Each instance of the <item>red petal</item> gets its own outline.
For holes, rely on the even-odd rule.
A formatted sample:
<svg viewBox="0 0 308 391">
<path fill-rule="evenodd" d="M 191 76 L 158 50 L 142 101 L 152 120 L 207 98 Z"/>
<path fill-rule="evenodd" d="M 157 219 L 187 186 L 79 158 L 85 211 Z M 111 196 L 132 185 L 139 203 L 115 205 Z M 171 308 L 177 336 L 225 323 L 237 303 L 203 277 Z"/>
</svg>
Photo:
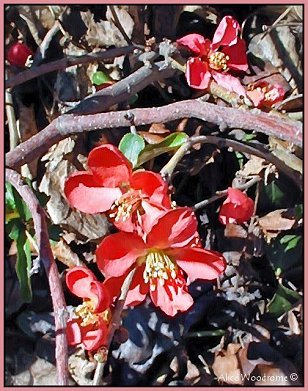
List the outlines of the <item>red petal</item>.
<svg viewBox="0 0 308 391">
<path fill-rule="evenodd" d="M 192 58 L 187 61 L 186 66 L 186 70 L 185 75 L 189 86 L 196 89 L 206 89 L 208 86 L 211 76 L 211 74 L 208 69 L 208 65 L 207 63 L 202 61 L 198 58 Z"/>
<path fill-rule="evenodd" d="M 238 22 L 231 16 L 225 16 L 221 21 L 218 26 L 215 32 L 212 42 L 212 50 L 214 50 L 218 49 L 220 45 L 227 46 L 232 45 L 236 43 L 238 38 L 237 39 L 239 30 L 240 32 L 240 27 Z"/>
<path fill-rule="evenodd" d="M 142 239 L 137 234 L 125 232 L 121 232 L 107 236 L 102 242 L 101 242 L 96 251 L 96 260 L 99 268 L 106 278 L 113 277 L 117 277 L 121 276 L 135 263 L 137 258 L 145 254 L 145 245 Z"/>
<path fill-rule="evenodd" d="M 216 252 L 200 248 L 195 247 L 191 248 L 185 247 L 186 248 L 168 250 L 168 255 L 172 256 L 176 261 L 176 262 L 187 274 L 191 282 L 197 279 L 212 280 L 218 277 L 222 273 L 223 273 L 226 267 L 226 262 L 223 256 Z"/>
<path fill-rule="evenodd" d="M 102 187 L 96 182 L 94 177 L 91 173 L 83 172 L 76 172 L 69 177 L 65 183 L 64 192 L 66 197 L 71 205 L 76 208 L 85 213 L 100 213 L 108 210 L 116 199 L 120 197 L 122 193 L 119 188 L 108 188 Z"/>
<path fill-rule="evenodd" d="M 166 314 L 170 316 L 174 316 L 180 311 L 182 312 L 188 310 L 192 306 L 193 302 L 191 295 L 187 291 L 187 286 L 180 287 L 172 284 L 168 284 L 167 280 L 163 286 L 157 285 L 155 291 L 150 291 L 150 295 L 152 300 L 154 304 L 158 307 Z"/>
<path fill-rule="evenodd" d="M 150 171 L 138 171 L 134 172 L 131 178 L 131 187 L 137 190 L 141 190 L 143 194 L 149 197 L 151 202 L 155 203 L 162 204 L 166 207 L 171 207 L 170 198 L 168 192 L 168 186 L 166 182 L 162 179 L 161 175 Z"/>
<path fill-rule="evenodd" d="M 246 94 L 246 90 L 238 78 L 235 77 L 230 75 L 231 74 L 217 72 L 213 70 L 212 72 L 212 76 L 217 83 L 218 84 L 224 88 L 228 89 L 227 90 L 236 92 L 239 96 L 245 96 Z"/>
<path fill-rule="evenodd" d="M 82 341 L 82 335 L 79 323 L 79 320 L 72 319 L 67 321 L 67 329 L 66 327 L 67 341 L 68 345 L 73 346 L 75 346 L 81 343 Z"/>
<path fill-rule="evenodd" d="M 219 221 L 223 224 L 233 223 L 237 223 L 241 224 L 247 221 L 252 217 L 254 210 L 254 201 L 250 198 L 244 193 L 237 189 L 233 188 L 228 188 L 228 196 L 221 207 L 219 213 Z"/>
<path fill-rule="evenodd" d="M 85 349 L 89 351 L 93 351 L 98 349 L 106 344 L 106 341 L 108 329 L 106 324 L 104 320 L 100 319 L 98 325 L 92 325 L 82 328 L 82 342 Z"/>
<path fill-rule="evenodd" d="M 193 52 L 194 54 L 199 55 L 206 55 L 208 52 L 210 47 L 211 41 L 198 34 L 189 34 L 181 38 L 176 41 L 177 44 L 183 46 Z"/>
<path fill-rule="evenodd" d="M 80 298 L 88 298 L 89 289 L 91 282 L 95 281 L 96 279 L 95 275 L 86 267 L 74 267 L 67 271 L 66 278 L 66 284 L 69 290 L 75 295 Z"/>
<path fill-rule="evenodd" d="M 246 51 L 246 44 L 244 40 L 240 39 L 238 39 L 237 43 L 231 46 L 229 46 L 225 47 L 222 51 L 225 55 L 229 56 L 229 60 L 228 60 L 227 64 L 230 69 L 238 70 L 239 71 L 247 71 L 248 67 Z"/>
<path fill-rule="evenodd" d="M 162 213 L 154 224 L 151 230 L 147 236 L 147 247 L 151 249 L 151 247 L 164 249 L 171 247 L 183 247 L 193 240 L 196 235 L 198 235 L 197 230 L 197 221 L 193 211 L 189 208 L 184 207 L 175 209 Z"/>
<path fill-rule="evenodd" d="M 149 285 L 144 282 L 143 276 L 144 266 L 138 268 L 133 279 L 131 286 L 125 301 L 125 306 L 135 306 L 143 302 L 149 290 Z"/>
<path fill-rule="evenodd" d="M 141 216 L 141 223 L 140 225 L 142 229 L 142 232 L 147 234 L 151 229 L 153 225 L 153 222 L 158 219 L 158 217 L 165 213 L 168 209 L 164 207 L 161 205 L 145 201 L 142 201 L 142 207 L 145 213 Z"/>
<path fill-rule="evenodd" d="M 102 186 L 107 187 L 119 187 L 123 183 L 128 184 L 131 176 L 132 172 L 131 164 L 121 152 L 114 146 L 110 144 L 105 144 L 100 146 L 93 149 L 90 153 L 88 157 L 88 166 L 94 176 L 96 181 Z"/>
</svg>

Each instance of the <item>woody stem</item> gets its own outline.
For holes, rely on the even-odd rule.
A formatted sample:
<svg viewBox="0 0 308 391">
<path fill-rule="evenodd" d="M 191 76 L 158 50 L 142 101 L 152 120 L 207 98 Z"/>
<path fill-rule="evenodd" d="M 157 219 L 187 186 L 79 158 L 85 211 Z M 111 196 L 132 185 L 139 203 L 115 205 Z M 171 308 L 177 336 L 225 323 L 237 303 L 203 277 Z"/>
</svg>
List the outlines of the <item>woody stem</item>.
<svg viewBox="0 0 308 391">
<path fill-rule="evenodd" d="M 121 292 L 112 315 L 112 319 L 109 325 L 108 332 L 107 341 L 106 346 L 108 352 L 115 332 L 119 327 L 121 320 L 121 316 L 126 298 L 131 284 L 136 271 L 134 268 L 127 276 L 122 285 Z M 101 380 L 106 362 L 106 361 L 102 363 L 98 362 L 95 372 L 93 381 L 92 385 L 100 385 Z"/>
</svg>

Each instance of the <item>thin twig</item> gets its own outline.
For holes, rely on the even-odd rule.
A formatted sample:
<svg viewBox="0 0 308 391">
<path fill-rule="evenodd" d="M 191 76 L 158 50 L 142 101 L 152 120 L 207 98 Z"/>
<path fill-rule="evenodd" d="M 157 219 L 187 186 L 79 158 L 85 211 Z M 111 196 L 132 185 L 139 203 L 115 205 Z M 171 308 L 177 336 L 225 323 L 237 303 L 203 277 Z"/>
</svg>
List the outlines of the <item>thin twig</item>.
<svg viewBox="0 0 308 391">
<path fill-rule="evenodd" d="M 222 107 L 206 102 L 202 102 L 194 100 L 186 100 L 160 107 L 152 108 L 141 108 L 124 111 L 102 113 L 94 115 L 80 116 L 66 114 L 59 117 L 52 122 L 44 129 L 30 139 L 24 142 L 11 151 L 6 154 L 6 166 L 15 169 L 26 163 L 30 162 L 46 153 L 50 147 L 67 137 L 76 134 L 83 134 L 90 131 L 107 128 L 129 127 L 131 124 L 128 118 L 128 114 L 133 115 L 135 125 L 138 126 L 153 123 L 167 122 L 178 119 L 185 118 L 195 118 L 222 126 L 226 128 L 237 128 L 246 129 L 259 132 L 292 142 L 296 145 L 302 146 L 302 124 L 280 116 L 271 115 L 261 112 L 247 111 L 226 107 Z M 258 155 L 252 151 L 256 150 L 246 146 L 246 152 Z M 236 145 L 234 140 L 232 145 Z M 220 143 L 224 139 L 220 139 Z"/>
<path fill-rule="evenodd" d="M 228 195 L 228 189 L 221 191 L 217 191 L 215 195 L 208 199 L 202 201 L 194 205 L 193 208 L 195 210 L 201 209 L 218 200 L 219 199 L 224 197 Z M 261 177 L 257 176 L 244 184 L 238 185 L 233 188 L 235 188 L 241 190 L 246 190 L 251 187 L 257 183 L 261 180 Z"/>
<path fill-rule="evenodd" d="M 7 119 L 8 123 L 10 142 L 10 150 L 12 150 L 18 145 L 20 138 L 19 133 L 17 127 L 15 114 L 14 109 L 12 96 L 10 88 L 5 91 L 5 106 Z"/>
<path fill-rule="evenodd" d="M 18 173 L 10 169 L 6 169 L 6 180 L 12 184 L 23 199 L 31 211 L 35 229 L 38 248 L 39 248 L 39 255 L 44 267 L 48 278 L 53 307 L 55 326 L 55 331 L 56 335 L 55 340 L 56 347 L 55 352 L 57 372 L 57 379 L 58 385 L 67 386 L 69 377 L 68 374 L 68 355 L 66 331 L 66 305 L 59 275 L 50 245 L 47 226 L 44 209 L 40 205 L 36 197 L 32 191 L 27 185 L 23 183 L 22 178 Z"/>
<path fill-rule="evenodd" d="M 125 47 L 117 48 L 104 51 L 78 56 L 69 56 L 65 58 L 47 63 L 30 69 L 20 73 L 6 81 L 5 86 L 7 88 L 11 88 L 43 75 L 52 72 L 64 69 L 74 65 L 84 64 L 101 61 L 105 60 L 110 59 L 131 53 L 136 48 L 133 46 L 129 46 Z"/>
<path fill-rule="evenodd" d="M 132 41 L 127 34 L 124 29 L 119 19 L 116 11 L 115 6 L 111 5 L 109 5 L 110 10 L 112 14 L 114 20 L 113 21 L 115 25 L 121 33 L 123 37 L 129 46 L 133 44 Z"/>
<path fill-rule="evenodd" d="M 136 271 L 134 268 L 127 276 L 123 283 L 121 290 L 121 293 L 117 301 L 116 306 L 114 310 L 112 315 L 112 319 L 108 329 L 108 336 L 106 346 L 108 352 L 115 332 L 119 327 L 121 320 L 121 316 L 129 289 Z M 99 362 L 96 368 L 93 381 L 93 385 L 99 385 L 101 381 L 106 361 L 102 363 Z"/>
<path fill-rule="evenodd" d="M 287 98 L 282 101 L 277 103 L 272 106 L 274 110 L 275 109 L 277 110 L 279 109 L 285 104 L 289 102 L 294 100 L 303 98 L 303 94 L 295 94 L 297 95 L 293 95 Z"/>
<path fill-rule="evenodd" d="M 162 169 L 160 172 L 163 177 L 168 181 L 169 181 L 175 168 L 178 163 L 190 149 L 195 144 L 201 143 L 202 144 L 214 144 L 221 148 L 231 148 L 238 151 L 259 157 L 276 166 L 278 170 L 282 171 L 286 175 L 301 189 L 303 185 L 300 175 L 275 156 L 269 151 L 262 149 L 256 145 L 252 145 L 247 143 L 243 143 L 235 140 L 223 138 L 215 136 L 196 136 L 188 139 L 176 152 L 169 161 Z"/>
</svg>

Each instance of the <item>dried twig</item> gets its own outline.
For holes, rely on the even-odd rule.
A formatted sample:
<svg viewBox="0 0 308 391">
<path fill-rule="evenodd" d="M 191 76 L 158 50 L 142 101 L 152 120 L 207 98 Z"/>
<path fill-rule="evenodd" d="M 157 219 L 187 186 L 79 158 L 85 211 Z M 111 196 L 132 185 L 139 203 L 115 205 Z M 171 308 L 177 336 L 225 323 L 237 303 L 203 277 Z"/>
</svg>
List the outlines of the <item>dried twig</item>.
<svg viewBox="0 0 308 391">
<path fill-rule="evenodd" d="M 127 295 L 134 276 L 137 269 L 133 269 L 127 276 L 122 285 L 121 292 L 112 315 L 112 319 L 108 331 L 108 336 L 106 346 L 108 352 L 115 332 L 119 327 L 121 320 L 121 316 Z M 99 362 L 96 368 L 93 383 L 93 385 L 98 385 L 100 384 L 106 362 L 101 363 Z"/>
<path fill-rule="evenodd" d="M 202 201 L 194 205 L 193 208 L 195 210 L 201 209 L 218 200 L 219 199 L 224 197 L 228 195 L 228 189 L 221 191 L 217 191 L 215 195 L 208 199 Z M 246 190 L 254 185 L 261 180 L 261 177 L 257 176 L 244 184 L 238 185 L 234 188 L 241 190 Z"/>
<path fill-rule="evenodd" d="M 51 72 L 61 70 L 74 65 L 85 64 L 110 59 L 131 53 L 136 48 L 133 46 L 129 46 L 125 47 L 117 48 L 84 55 L 80 56 L 71 56 L 58 60 L 47 63 L 30 69 L 20 73 L 6 81 L 5 86 L 7 88 L 11 88 L 43 75 Z"/>
<path fill-rule="evenodd" d="M 257 156 L 274 165 L 287 176 L 301 189 L 303 185 L 301 177 L 298 172 L 293 170 L 270 152 L 259 146 L 245 143 L 230 139 L 214 136 L 196 136 L 188 139 L 176 152 L 169 161 L 162 169 L 160 172 L 163 177 L 168 181 L 169 181 L 176 166 L 179 162 L 194 144 L 214 144 L 221 148 L 231 148 L 237 151 Z"/>
<path fill-rule="evenodd" d="M 22 165 L 31 161 L 47 152 L 50 147 L 65 138 L 74 134 L 80 134 L 90 131 L 107 128 L 129 127 L 131 123 L 129 119 L 133 114 L 135 126 L 143 125 L 158 122 L 166 122 L 182 118 L 197 118 L 201 120 L 216 124 L 224 128 L 239 128 L 246 129 L 274 136 L 292 142 L 296 145 L 302 145 L 302 124 L 280 116 L 276 116 L 261 112 L 247 111 L 226 107 L 222 107 L 206 102 L 202 102 L 194 100 L 187 100 L 156 108 L 141 108 L 125 111 L 111 112 L 85 116 L 65 115 L 59 117 L 50 124 L 44 129 L 30 139 L 24 142 L 11 151 L 6 154 L 6 163 L 7 167 L 17 169 Z M 251 149 L 247 145 L 247 153 L 253 153 Z"/>
<path fill-rule="evenodd" d="M 55 329 L 56 335 L 55 339 L 56 347 L 55 355 L 56 359 L 58 385 L 68 386 L 68 356 L 66 330 L 66 306 L 62 287 L 57 268 L 50 245 L 49 240 L 45 213 L 31 189 L 23 183 L 21 176 L 16 172 L 10 169 L 6 169 L 6 180 L 12 184 L 23 199 L 31 211 L 35 229 L 38 248 L 39 248 L 39 256 L 43 264 L 48 277 L 50 292 L 52 300 L 55 323 Z"/>
</svg>

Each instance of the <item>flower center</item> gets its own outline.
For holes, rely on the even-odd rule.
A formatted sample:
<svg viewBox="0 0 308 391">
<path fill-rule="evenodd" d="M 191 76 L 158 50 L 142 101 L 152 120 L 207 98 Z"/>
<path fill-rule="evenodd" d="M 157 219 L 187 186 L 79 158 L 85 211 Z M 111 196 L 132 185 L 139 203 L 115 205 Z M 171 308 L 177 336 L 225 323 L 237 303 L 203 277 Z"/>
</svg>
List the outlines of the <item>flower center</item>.
<svg viewBox="0 0 308 391">
<path fill-rule="evenodd" d="M 75 311 L 74 311 L 77 316 L 82 319 L 82 321 L 81 326 L 85 326 L 92 325 L 96 324 L 99 320 L 101 318 L 107 322 L 108 320 L 109 322 L 110 314 L 110 310 L 108 309 L 101 313 L 95 313 L 94 310 L 94 306 L 92 301 L 91 300 L 87 300 L 82 303 L 82 304 L 77 307 L 76 307 Z"/>
<path fill-rule="evenodd" d="M 163 252 L 155 250 L 151 250 L 146 256 L 145 261 L 146 265 L 144 271 L 143 276 L 145 283 L 150 283 L 150 288 L 153 292 L 155 290 L 158 282 L 162 287 L 166 280 L 176 280 L 178 267 L 170 257 Z"/>
<path fill-rule="evenodd" d="M 217 51 L 218 52 L 212 52 L 209 56 L 208 61 L 209 59 L 209 66 L 213 69 L 219 71 L 223 71 L 227 70 L 228 66 L 227 63 L 230 58 L 228 56 L 221 52 Z"/>
<path fill-rule="evenodd" d="M 119 199 L 115 201 L 111 208 L 109 215 L 110 218 L 114 218 L 115 222 L 119 222 L 120 221 L 124 222 L 136 211 L 143 215 L 141 203 L 143 198 L 142 194 L 140 190 L 130 190 L 123 194 Z"/>
</svg>

